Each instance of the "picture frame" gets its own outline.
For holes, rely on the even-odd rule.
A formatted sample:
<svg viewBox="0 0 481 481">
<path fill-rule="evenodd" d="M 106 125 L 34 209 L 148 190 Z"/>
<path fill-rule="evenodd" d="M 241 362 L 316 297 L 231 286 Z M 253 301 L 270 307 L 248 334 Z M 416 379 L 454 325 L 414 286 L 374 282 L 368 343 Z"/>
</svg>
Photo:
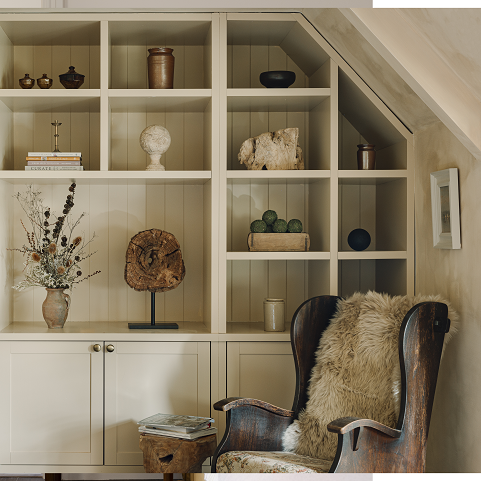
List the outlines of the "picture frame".
<svg viewBox="0 0 481 481">
<path fill-rule="evenodd" d="M 458 175 L 458 168 L 450 168 L 430 174 L 431 186 L 432 214 L 433 238 L 433 247 L 443 249 L 461 249 L 460 217 Z"/>
</svg>

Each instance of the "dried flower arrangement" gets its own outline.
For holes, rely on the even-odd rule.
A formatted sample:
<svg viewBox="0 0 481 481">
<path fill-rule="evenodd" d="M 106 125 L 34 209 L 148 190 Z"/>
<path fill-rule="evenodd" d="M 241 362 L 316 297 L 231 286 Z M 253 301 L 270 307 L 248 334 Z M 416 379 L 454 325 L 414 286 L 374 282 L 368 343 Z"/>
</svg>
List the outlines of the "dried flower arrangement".
<svg viewBox="0 0 481 481">
<path fill-rule="evenodd" d="M 23 290 L 29 287 L 36 286 L 54 289 L 71 289 L 80 282 L 101 272 L 97 271 L 89 275 L 82 277 L 82 272 L 79 264 L 96 253 L 87 253 L 86 247 L 94 240 L 95 234 L 90 240 L 86 241 L 80 236 L 74 236 L 74 231 L 86 213 L 82 213 L 77 220 L 72 220 L 70 211 L 74 205 L 76 183 L 71 183 L 61 216 L 50 211 L 50 207 L 44 207 L 40 192 L 29 185 L 24 195 L 18 193 L 14 196 L 19 202 L 31 223 L 32 231 L 28 231 L 22 221 L 21 222 L 27 234 L 28 244 L 19 249 L 11 249 L 22 253 L 28 257 L 24 263 L 25 279 L 13 287 L 18 290 Z"/>
</svg>

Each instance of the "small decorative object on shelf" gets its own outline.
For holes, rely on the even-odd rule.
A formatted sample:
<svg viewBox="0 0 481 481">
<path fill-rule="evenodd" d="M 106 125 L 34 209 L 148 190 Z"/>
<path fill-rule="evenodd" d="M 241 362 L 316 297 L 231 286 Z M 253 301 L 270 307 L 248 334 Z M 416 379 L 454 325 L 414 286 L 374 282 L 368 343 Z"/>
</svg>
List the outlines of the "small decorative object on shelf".
<svg viewBox="0 0 481 481">
<path fill-rule="evenodd" d="M 145 128 L 140 135 L 140 146 L 150 156 L 151 162 L 147 167 L 146 170 L 151 171 L 165 171 L 165 167 L 160 162 L 160 157 L 169 149 L 171 142 L 170 132 L 162 126 L 158 125 L 152 125 Z"/>
<path fill-rule="evenodd" d="M 149 53 L 148 60 L 148 71 L 149 89 L 172 89 L 173 87 L 174 65 L 175 59 L 172 54 L 173 50 L 172 48 L 153 48 L 148 49 Z"/>
<path fill-rule="evenodd" d="M 248 170 L 304 170 L 304 164 L 302 150 L 298 144 L 299 132 L 299 128 L 287 128 L 271 132 L 267 132 L 246 140 L 242 144 L 238 155 L 238 159 L 241 164 L 245 164 Z"/>
<path fill-rule="evenodd" d="M 351 231 L 349 235 L 347 240 L 349 245 L 353 250 L 358 251 L 362 251 L 368 248 L 371 242 L 371 237 L 369 233 L 364 229 L 358 228 Z"/>
<path fill-rule="evenodd" d="M 371 144 L 357 144 L 358 149 L 357 156 L 358 170 L 375 170 L 375 160 L 376 156 L 375 145 Z"/>
<path fill-rule="evenodd" d="M 27 165 L 24 170 L 83 170 L 81 152 L 28 152 L 26 157 Z"/>
<path fill-rule="evenodd" d="M 285 301 L 282 299 L 264 298 L 264 330 L 270 332 L 283 332 L 285 329 Z"/>
<path fill-rule="evenodd" d="M 19 83 L 22 89 L 30 89 L 34 86 L 35 82 L 35 79 L 30 78 L 28 73 L 26 73 L 24 77 L 25 78 L 19 79 Z"/>
<path fill-rule="evenodd" d="M 59 75 L 60 82 L 65 88 L 70 89 L 78 89 L 84 82 L 85 75 L 80 74 L 75 71 L 75 66 L 70 66 L 68 72 Z"/>
<path fill-rule="evenodd" d="M 44 73 L 41 78 L 38 78 L 37 81 L 37 85 L 42 89 L 49 89 L 52 85 L 53 82 L 51 78 L 48 78 L 47 74 Z"/>
<path fill-rule="evenodd" d="M 250 226 L 250 231 L 247 241 L 249 251 L 308 251 L 310 246 L 310 239 L 308 234 L 302 232 L 302 222 L 298 219 L 291 219 L 288 223 L 283 219 L 279 219 L 277 213 L 272 210 L 268 210 L 263 213 L 262 220 L 258 219 L 253 221 Z"/>
<path fill-rule="evenodd" d="M 151 291 L 151 324 L 128 323 L 128 328 L 133 329 L 153 329 L 178 328 L 177 323 L 169 323 L 155 324 L 155 293 L 168 291 L 177 288 L 183 280 L 185 275 L 185 268 L 179 244 L 174 235 L 168 232 L 157 229 L 151 229 L 137 233 L 130 241 L 126 255 L 126 263 L 124 273 L 124 278 L 128 285 L 137 291 Z"/>
<path fill-rule="evenodd" d="M 267 88 L 287 88 L 295 82 L 296 78 L 296 74 L 292 71 L 267 71 L 261 73 L 259 78 L 261 84 Z"/>
<path fill-rule="evenodd" d="M 62 328 L 66 320 L 70 305 L 70 296 L 62 291 L 66 289 L 72 290 L 75 285 L 101 272 L 96 270 L 93 274 L 83 276 L 80 263 L 90 257 L 96 252 L 88 253 L 87 248 L 96 235 L 86 242 L 81 236 L 74 236 L 74 230 L 86 214 L 82 213 L 77 219 L 70 220 L 70 212 L 74 204 L 76 184 L 72 182 L 66 199 L 62 215 L 58 216 L 48 207 L 44 207 L 39 191 L 34 190 L 32 186 L 28 187 L 24 195 L 18 193 L 14 196 L 19 202 L 31 223 L 32 231 L 28 231 L 21 220 L 22 225 L 26 231 L 28 243 L 19 249 L 9 249 L 23 253 L 27 258 L 24 264 L 25 279 L 13 287 L 19 291 L 34 286 L 46 287 L 47 297 L 42 306 L 43 316 L 49 328 Z"/>
<path fill-rule="evenodd" d="M 55 142 L 55 147 L 53 152 L 55 153 L 60 152 L 59 148 L 58 147 L 58 138 L 59 136 L 58 131 L 58 127 L 63 124 L 61 123 L 59 123 L 58 120 L 56 120 L 50 124 L 55 127 L 55 132 L 54 136 Z"/>
</svg>

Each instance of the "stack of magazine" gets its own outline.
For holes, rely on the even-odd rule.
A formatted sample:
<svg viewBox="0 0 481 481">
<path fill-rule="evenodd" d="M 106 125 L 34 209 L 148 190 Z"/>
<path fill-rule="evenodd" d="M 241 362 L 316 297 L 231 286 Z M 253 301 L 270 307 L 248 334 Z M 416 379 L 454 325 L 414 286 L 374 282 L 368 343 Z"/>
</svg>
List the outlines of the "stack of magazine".
<svg viewBox="0 0 481 481">
<path fill-rule="evenodd" d="M 145 434 L 164 436 L 193 440 L 205 436 L 217 433 L 217 428 L 211 426 L 215 419 L 210 418 L 182 415 L 161 414 L 160 413 L 146 418 L 138 422 L 139 426 L 138 431 Z"/>
<path fill-rule="evenodd" d="M 82 161 L 82 156 L 81 152 L 29 152 L 26 158 L 27 164 L 24 170 L 35 170 L 58 171 L 83 170 Z"/>
</svg>

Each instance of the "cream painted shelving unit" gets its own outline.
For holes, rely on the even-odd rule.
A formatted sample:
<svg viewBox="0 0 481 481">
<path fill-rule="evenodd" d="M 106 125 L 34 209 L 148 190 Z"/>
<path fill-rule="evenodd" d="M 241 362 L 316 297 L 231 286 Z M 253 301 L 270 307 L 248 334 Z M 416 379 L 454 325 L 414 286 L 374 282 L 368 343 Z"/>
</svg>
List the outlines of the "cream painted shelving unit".
<svg viewBox="0 0 481 481">
<path fill-rule="evenodd" d="M 139 453 L 132 443 L 134 420 L 155 409 L 147 400 L 164 391 L 161 409 L 216 416 L 221 435 L 224 420 L 208 406 L 228 394 L 265 397 L 266 377 L 282 386 L 293 374 L 288 332 L 264 333 L 262 306 L 264 296 L 286 298 L 288 320 L 304 299 L 321 294 L 348 295 L 357 290 L 373 289 L 394 294 L 414 293 L 414 233 L 412 135 L 317 32 L 300 13 L 27 13 L 0 13 L 0 223 L 0 276 L 3 286 L 0 298 L 0 381 L 12 386 L 0 396 L 0 418 L 13 429 L 0 438 L 0 461 L 3 472 L 103 472 L 141 471 Z M 23 258 L 7 249 L 25 243 L 21 210 L 11 196 L 31 183 L 39 186 L 49 207 L 62 206 L 71 179 L 78 183 L 75 210 L 89 213 L 81 226 L 85 236 L 98 235 L 92 247 L 98 251 L 82 269 L 103 271 L 75 289 L 69 319 L 62 332 L 48 332 L 42 318 L 43 289 L 15 292 L 10 287 L 22 278 Z M 176 290 L 156 295 L 157 321 L 176 321 L 180 329 L 167 332 L 131 332 L 125 323 L 149 320 L 150 297 L 129 289 L 123 279 L 125 252 L 131 236 L 148 228 L 166 229 L 179 239 L 186 267 L 186 278 Z M 71 398 L 79 402 L 78 430 L 83 434 L 67 456 L 57 444 L 46 446 L 44 455 L 36 453 L 43 438 L 33 437 L 23 456 L 17 428 L 23 426 L 18 409 L 35 412 L 37 401 L 23 401 L 19 378 L 31 363 L 37 363 L 44 377 L 28 374 L 58 390 L 75 369 L 83 384 L 73 386 Z M 246 138 L 285 127 L 299 127 L 306 171 L 248 171 L 236 161 L 240 145 Z M 246 240 L 250 223 L 268 209 L 275 209 L 281 218 L 300 218 L 311 238 L 311 250 L 304 253 L 248 252 Z M 52 149 L 52 121 L 60 120 L 60 149 L 82 151 L 85 172 L 25 172 L 25 152 Z M 175 66 L 173 90 L 148 90 L 146 49 L 164 45 L 174 48 Z M 171 147 L 162 158 L 166 172 L 145 172 L 147 159 L 138 142 L 141 130 L 155 122 L 165 126 L 173 137 Z M 294 69 L 297 81 L 288 89 L 265 89 L 258 81 L 262 70 Z M 356 145 L 362 141 L 377 144 L 377 170 L 368 172 L 356 170 Z M 353 252 L 346 243 L 349 232 L 358 226 L 367 229 L 373 240 L 367 251 Z M 51 90 L 21 90 L 17 81 L 27 72 L 35 79 L 46 73 L 55 80 Z M 57 78 L 72 65 L 87 78 L 80 90 L 64 90 Z M 175 372 L 161 386 L 136 377 L 134 367 L 160 379 L 164 368 Z M 51 379 L 46 364 L 65 358 L 64 378 Z M 272 389 L 270 401 L 289 409 L 284 389 Z M 185 378 L 195 392 L 188 400 L 188 387 L 178 381 Z M 115 359 L 104 349 L 110 343 L 116 347 Z M 68 356 L 70 342 L 79 356 Z M 115 373 L 105 382 L 99 372 Z M 259 364 L 261 377 L 251 375 Z M 91 350 L 98 342 L 101 352 Z M 56 420 L 54 411 L 46 419 Z"/>
</svg>

